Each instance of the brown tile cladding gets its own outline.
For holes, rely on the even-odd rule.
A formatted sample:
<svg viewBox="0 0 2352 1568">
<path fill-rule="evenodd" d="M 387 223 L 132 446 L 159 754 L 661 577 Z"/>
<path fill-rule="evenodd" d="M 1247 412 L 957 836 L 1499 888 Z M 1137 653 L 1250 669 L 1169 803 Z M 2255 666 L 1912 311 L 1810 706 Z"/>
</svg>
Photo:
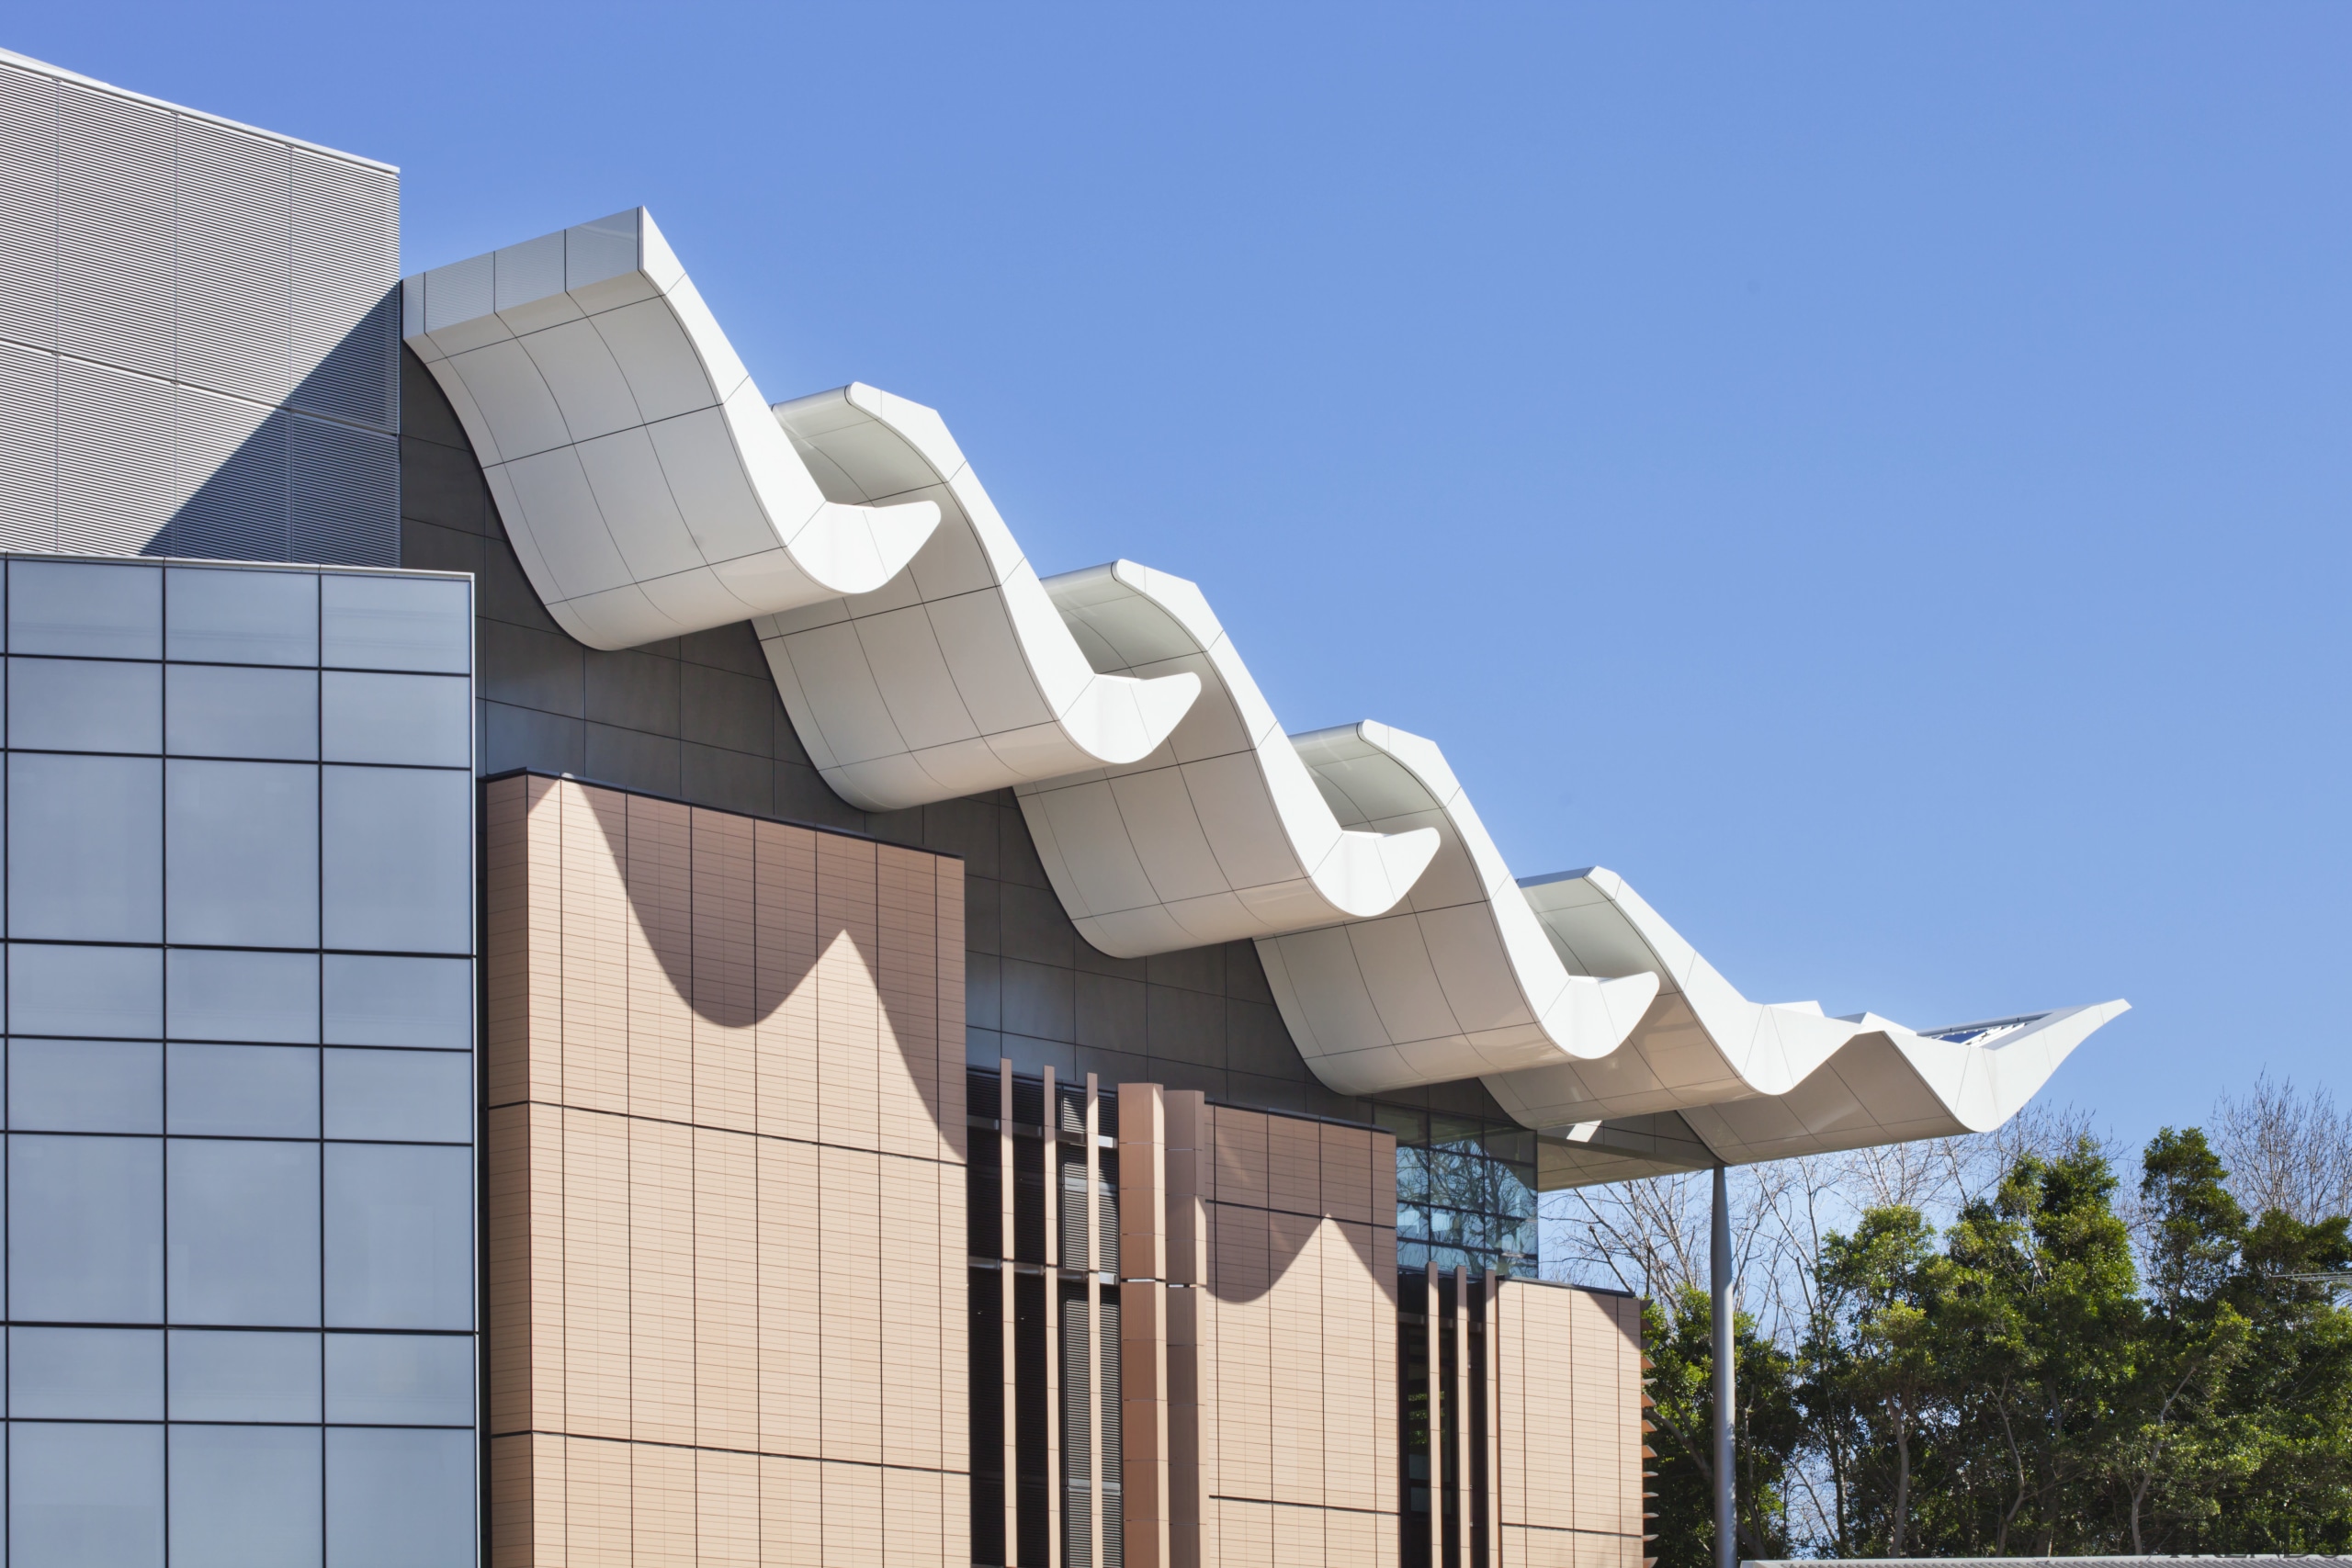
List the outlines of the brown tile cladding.
<svg viewBox="0 0 2352 1568">
<path fill-rule="evenodd" d="M 493 1568 L 650 1568 L 654 1564 L 960 1564 L 967 1562 L 962 865 L 952 858 L 530 774 L 486 786 L 489 1368 Z"/>
<path fill-rule="evenodd" d="M 1641 1303 L 1630 1297 L 1511 1280 L 1501 1286 L 1494 1357 L 1498 1366 L 1503 1562 L 1518 1568 L 1642 1568 Z"/>
<path fill-rule="evenodd" d="M 1176 1537 L 1176 1568 L 1212 1564 L 1395 1563 L 1399 1548 L 1393 1137 L 1384 1132 L 1219 1106 L 1197 1111 L 1203 1151 L 1197 1168 L 1206 1289 L 1184 1292 L 1195 1298 L 1197 1451 L 1202 1495 L 1196 1556 Z"/>
</svg>

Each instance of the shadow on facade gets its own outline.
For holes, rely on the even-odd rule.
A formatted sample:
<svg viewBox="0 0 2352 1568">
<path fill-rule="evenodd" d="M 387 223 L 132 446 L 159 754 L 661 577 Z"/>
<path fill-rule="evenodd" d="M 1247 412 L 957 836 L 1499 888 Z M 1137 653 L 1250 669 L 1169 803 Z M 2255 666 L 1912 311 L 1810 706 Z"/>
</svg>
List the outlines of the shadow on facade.
<svg viewBox="0 0 2352 1568">
<path fill-rule="evenodd" d="M 889 1082 L 865 1083 L 854 1040 L 870 1018 L 878 1030 L 879 1067 L 894 1059 L 937 1133 L 961 1147 L 963 1106 L 948 1111 L 943 1091 L 961 1056 L 961 1045 L 943 1063 L 940 1013 L 948 990 L 960 1015 L 964 953 L 961 928 L 940 919 L 939 857 L 925 852 L 598 786 L 579 786 L 576 799 L 587 808 L 626 899 L 631 931 L 612 933 L 627 953 L 624 984 L 635 988 L 643 973 L 632 960 L 636 942 L 658 964 L 666 1000 L 684 1004 L 695 1032 L 695 1069 L 740 1074 L 745 1064 L 729 1058 L 749 1045 L 762 1071 L 774 1054 L 753 1041 L 768 1031 L 806 1047 L 817 1093 L 827 1100 L 829 1073 L 888 1115 Z M 601 874 L 567 843 L 564 875 Z M 631 998 L 632 1030 L 639 1010 Z"/>
<path fill-rule="evenodd" d="M 177 430 L 182 484 L 210 464 L 209 474 L 136 552 L 144 556 L 388 567 L 400 565 L 397 360 L 400 299 L 396 285 L 297 384 L 281 407 L 272 408 L 180 386 L 172 420 Z"/>
</svg>

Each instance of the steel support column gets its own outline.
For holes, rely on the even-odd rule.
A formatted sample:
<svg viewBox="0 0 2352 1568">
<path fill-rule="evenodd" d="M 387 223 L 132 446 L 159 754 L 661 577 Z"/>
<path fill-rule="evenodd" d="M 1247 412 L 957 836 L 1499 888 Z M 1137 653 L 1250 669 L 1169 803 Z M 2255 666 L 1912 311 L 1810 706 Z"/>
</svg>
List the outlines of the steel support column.
<svg viewBox="0 0 2352 1568">
<path fill-rule="evenodd" d="M 1713 1168 L 1711 1235 L 1711 1299 L 1713 1375 L 1713 1441 L 1715 1551 L 1716 1568 L 1736 1568 L 1739 1561 L 1736 1522 L 1735 1452 L 1733 1421 L 1735 1408 L 1735 1288 L 1725 1168 L 1719 1165 Z"/>
</svg>

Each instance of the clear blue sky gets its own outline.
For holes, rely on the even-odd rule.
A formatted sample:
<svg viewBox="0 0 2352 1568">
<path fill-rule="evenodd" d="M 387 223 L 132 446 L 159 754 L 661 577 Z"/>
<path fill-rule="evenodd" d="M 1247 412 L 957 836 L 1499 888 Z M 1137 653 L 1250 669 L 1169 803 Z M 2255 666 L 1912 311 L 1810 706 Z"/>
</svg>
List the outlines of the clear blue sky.
<svg viewBox="0 0 2352 1568">
<path fill-rule="evenodd" d="M 402 165 L 408 266 L 435 265 L 639 202 L 652 209 L 772 400 L 860 379 L 940 407 L 1042 570 L 1126 556 L 1200 581 L 1291 729 L 1375 717 L 1439 739 L 1521 874 L 1599 862 L 1621 871 L 1752 996 L 1871 1009 L 1917 1025 L 2126 995 L 2138 1009 L 2079 1051 L 2051 1089 L 2135 1140 L 2271 1070 L 2352 1094 L 2346 1048 L 2346 508 L 2352 497 L 2352 11 L 2315 6 L 1534 7 L 131 6 L 19 9 L 0 42 L 76 71 Z"/>
</svg>

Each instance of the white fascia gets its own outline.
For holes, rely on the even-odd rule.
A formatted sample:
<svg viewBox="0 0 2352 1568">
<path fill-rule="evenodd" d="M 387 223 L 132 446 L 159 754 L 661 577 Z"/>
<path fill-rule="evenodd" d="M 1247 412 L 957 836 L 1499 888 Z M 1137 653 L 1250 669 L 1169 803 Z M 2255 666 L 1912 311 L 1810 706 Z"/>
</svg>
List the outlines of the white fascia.
<svg viewBox="0 0 2352 1568">
<path fill-rule="evenodd" d="M 886 507 L 839 503 L 823 495 L 650 216 L 640 208 L 410 277 L 403 281 L 404 337 L 447 394 L 471 440 L 525 572 L 555 620 L 578 640 L 600 649 L 624 649 L 879 588 L 899 574 L 936 527 L 941 509 L 928 499 Z"/>
<path fill-rule="evenodd" d="M 1437 833 L 1419 827 L 1394 833 L 1343 829 L 1196 585 L 1125 560 L 1045 580 L 1043 586 L 1095 671 L 1143 679 L 1189 676 L 1199 681 L 1200 695 L 1163 743 L 1136 761 L 1019 786 L 1016 793 L 1049 879 L 1081 935 L 1106 954 L 1133 957 L 1289 931 L 1384 912 L 1404 898 L 1439 848 Z"/>
<path fill-rule="evenodd" d="M 1657 997 L 1618 1052 L 1601 1060 L 1570 1062 L 1487 1077 L 1489 1091 L 1523 1124 L 1549 1129 L 1753 1096 L 1786 1094 L 1858 1032 L 1855 1021 L 1824 1017 L 1817 1004 L 1759 1004 L 1747 999 L 1612 871 L 1590 868 L 1529 879 L 1520 886 L 1551 946 L 1569 973 L 1600 977 L 1648 974 L 1657 980 Z"/>
<path fill-rule="evenodd" d="M 1341 823 L 1359 831 L 1431 833 L 1438 846 L 1428 869 L 1396 908 L 1340 924 L 1261 939 L 1258 946 L 1281 1011 L 1307 1063 L 1325 1084 L 1341 1094 L 1374 1094 L 1475 1076 L 1500 1075 L 1607 1059 L 1645 1016 L 1660 987 L 1657 975 L 1640 970 L 1604 979 L 1573 970 L 1563 963 L 1435 743 L 1375 722 L 1294 736 L 1291 742 Z"/>
<path fill-rule="evenodd" d="M 1201 692 L 1200 678 L 1188 671 L 1148 679 L 1094 671 L 945 425 L 934 410 L 861 384 L 776 405 L 774 414 L 828 500 L 861 507 L 935 505 L 943 521 L 903 571 L 880 590 L 762 617 L 754 625 L 794 727 L 829 785 L 866 810 L 892 810 L 1141 760 L 1162 745 Z"/>
<path fill-rule="evenodd" d="M 1853 1038 L 1796 1088 L 1783 1095 L 1719 1102 L 1683 1111 L 1684 1119 L 1725 1164 L 1745 1164 L 1909 1141 L 1988 1132 L 2015 1116 L 2088 1034 L 2129 1010 L 2129 1002 L 2118 1000 L 1917 1032 L 1868 1012 L 1845 1020 L 1857 1027 Z"/>
</svg>

